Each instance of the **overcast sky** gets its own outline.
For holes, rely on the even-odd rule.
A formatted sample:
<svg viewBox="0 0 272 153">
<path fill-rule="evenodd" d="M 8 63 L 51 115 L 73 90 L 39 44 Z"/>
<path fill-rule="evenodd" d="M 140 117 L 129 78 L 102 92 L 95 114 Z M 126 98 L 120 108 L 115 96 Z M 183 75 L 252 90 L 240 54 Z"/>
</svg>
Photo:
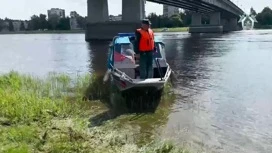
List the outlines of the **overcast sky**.
<svg viewBox="0 0 272 153">
<path fill-rule="evenodd" d="M 77 11 L 80 15 L 85 16 L 86 16 L 87 12 L 87 0 L 0 0 L 1 1 L 0 8 L 0 18 L 4 18 L 7 17 L 13 19 L 29 19 L 31 15 L 36 14 L 41 14 L 39 13 L 47 14 L 47 10 L 51 8 L 61 8 L 65 9 L 66 13 L 68 16 L 70 11 Z M 233 1 L 240 6 L 242 5 L 242 9 L 244 9 L 248 13 L 250 8 L 252 5 L 254 9 L 258 12 L 259 12 L 266 6 L 270 6 L 268 7 L 272 8 L 272 5 L 271 0 L 231 0 Z M 113 15 L 121 14 L 121 1 L 123 0 L 108 0 L 109 4 L 109 13 Z M 162 14 L 162 5 L 153 3 L 147 2 L 146 9 L 146 13 L 150 14 L 148 13 L 154 12 L 157 14 Z"/>
</svg>

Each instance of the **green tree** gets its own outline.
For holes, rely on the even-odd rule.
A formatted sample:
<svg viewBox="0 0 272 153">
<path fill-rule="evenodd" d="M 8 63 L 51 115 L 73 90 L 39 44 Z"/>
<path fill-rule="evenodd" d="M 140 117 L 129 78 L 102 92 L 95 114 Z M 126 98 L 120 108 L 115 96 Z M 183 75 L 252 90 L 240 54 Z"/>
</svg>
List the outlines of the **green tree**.
<svg viewBox="0 0 272 153">
<path fill-rule="evenodd" d="M 48 22 L 46 18 L 46 15 L 42 14 L 40 14 L 39 17 L 39 26 L 40 24 L 39 29 L 45 30 L 43 29 L 48 29 Z"/>
<path fill-rule="evenodd" d="M 26 29 L 24 23 L 25 22 L 21 22 L 20 29 L 20 31 L 25 31 Z"/>
<path fill-rule="evenodd" d="M 87 19 L 85 16 L 85 18 L 81 16 L 80 15 L 77 19 L 77 24 L 78 22 L 79 27 L 85 30 L 86 28 Z"/>
<path fill-rule="evenodd" d="M 180 14 L 181 18 L 183 21 L 183 25 L 185 26 L 189 26 L 191 23 L 191 17 L 192 13 L 190 11 L 186 10 L 185 9 L 184 13 L 181 12 Z"/>
<path fill-rule="evenodd" d="M 31 16 L 29 27 L 30 30 L 39 30 L 41 26 L 40 25 L 40 20 L 39 16 L 35 15 Z"/>
<path fill-rule="evenodd" d="M 171 16 L 170 21 L 172 23 L 172 27 L 181 27 L 182 26 L 182 22 L 181 18 L 179 14 Z"/>
<path fill-rule="evenodd" d="M 58 25 L 56 27 L 57 30 L 70 30 L 70 18 L 68 17 L 64 18 L 61 18 L 59 21 Z"/>
<path fill-rule="evenodd" d="M 4 20 L 0 18 L 0 32 L 3 30 L 4 26 Z"/>
<path fill-rule="evenodd" d="M 14 31 L 13 21 L 11 20 L 9 20 L 9 31 Z"/>
<path fill-rule="evenodd" d="M 159 24 L 159 19 L 160 21 L 159 17 L 160 16 L 158 16 L 154 13 L 150 13 L 147 18 L 151 21 L 153 29 L 154 28 L 159 28 L 160 27 Z"/>
<path fill-rule="evenodd" d="M 259 26 L 271 26 L 272 24 L 272 11 L 269 7 L 265 7 L 262 11 L 263 12 L 258 13 L 256 17 L 256 18 L 258 22 Z"/>
<path fill-rule="evenodd" d="M 183 20 L 183 16 L 184 18 L 185 14 L 180 14 L 174 15 L 171 17 L 170 18 L 166 16 L 161 15 L 157 15 L 154 13 L 150 13 L 147 18 L 152 22 L 152 27 L 155 28 L 161 28 L 165 27 L 169 28 L 174 27 L 180 27 L 184 26 Z"/>
<path fill-rule="evenodd" d="M 48 21 L 49 23 L 49 29 L 52 30 L 56 30 L 57 26 L 59 23 L 60 17 L 57 15 L 54 14 L 50 16 Z"/>
<path fill-rule="evenodd" d="M 256 17 L 257 13 L 256 12 L 253 8 L 252 6 L 250 10 L 250 15 L 255 15 Z"/>
</svg>

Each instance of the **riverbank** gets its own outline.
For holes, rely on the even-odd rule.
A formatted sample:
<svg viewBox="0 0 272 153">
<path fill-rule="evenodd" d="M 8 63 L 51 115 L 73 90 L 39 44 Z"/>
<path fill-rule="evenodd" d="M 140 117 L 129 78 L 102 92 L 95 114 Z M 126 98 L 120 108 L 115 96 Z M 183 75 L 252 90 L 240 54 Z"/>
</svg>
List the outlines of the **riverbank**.
<svg viewBox="0 0 272 153">
<path fill-rule="evenodd" d="M 10 32 L 8 31 L 4 32 L 0 32 L 0 36 L 2 33 L 3 35 L 6 34 L 76 34 L 81 33 L 85 34 L 85 30 L 57 30 L 53 31 L 50 30 L 46 31 L 22 31 Z M 184 32 L 188 31 L 188 28 L 186 27 L 181 27 L 177 28 L 156 28 L 152 30 L 155 32 Z"/>
<path fill-rule="evenodd" d="M 188 27 L 178 27 L 176 28 L 154 28 L 153 31 L 156 32 L 187 32 L 188 31 Z"/>
<path fill-rule="evenodd" d="M 170 93 L 170 86 L 167 85 L 161 100 L 168 103 L 161 102 L 159 105 L 163 105 L 157 109 L 154 113 L 146 114 L 141 117 L 134 114 L 124 114 L 112 115 L 116 107 L 109 107 L 110 103 L 106 102 L 111 99 L 108 94 L 110 88 L 105 85 L 101 85 L 102 77 L 85 75 L 73 79 L 66 75 L 50 74 L 46 79 L 41 79 L 30 76 L 24 75 L 15 72 L 11 72 L 0 76 L 0 95 L 1 99 L 0 104 L 1 109 L 0 114 L 0 152 L 6 153 L 15 152 L 22 152 L 26 153 L 35 152 L 112 152 L 187 152 L 169 141 L 160 140 L 156 135 L 157 128 L 165 124 L 171 103 L 174 95 Z M 121 97 L 115 96 L 115 102 L 123 101 L 117 105 L 119 107 L 124 101 L 120 100 Z M 86 97 L 90 97 L 89 101 Z M 119 108 L 117 112 L 121 112 Z"/>
<path fill-rule="evenodd" d="M 3 35 L 6 34 L 81 34 L 79 33 L 85 34 L 85 30 L 57 30 L 53 31 L 47 30 L 49 31 L 25 31 L 9 32 L 10 31 L 4 32 L 0 32 L 0 36 L 2 33 Z M 154 28 L 153 31 L 156 32 L 164 33 L 165 32 L 188 32 L 189 28 L 187 27 L 178 27 L 176 28 Z M 268 30 L 272 29 L 272 26 L 265 26 L 261 27 L 256 27 L 255 30 Z"/>
</svg>

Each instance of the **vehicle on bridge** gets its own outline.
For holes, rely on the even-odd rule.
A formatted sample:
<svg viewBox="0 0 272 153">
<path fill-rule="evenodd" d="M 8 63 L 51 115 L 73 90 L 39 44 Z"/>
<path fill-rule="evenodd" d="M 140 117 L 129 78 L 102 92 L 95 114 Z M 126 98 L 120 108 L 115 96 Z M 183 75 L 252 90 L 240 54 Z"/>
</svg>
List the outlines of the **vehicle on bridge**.
<svg viewBox="0 0 272 153">
<path fill-rule="evenodd" d="M 153 78 L 144 79 L 140 79 L 139 66 L 139 55 L 135 54 L 133 50 L 135 37 L 134 33 L 121 33 L 117 35 L 119 36 L 115 36 L 112 41 L 109 48 L 108 63 L 108 68 L 103 81 L 107 81 L 110 76 L 111 80 L 111 84 L 116 85 L 121 92 L 126 91 L 133 89 L 138 89 L 142 91 L 149 89 L 151 89 L 154 91 L 161 91 L 166 83 L 168 82 L 172 71 L 169 65 L 166 60 L 165 53 L 165 44 L 161 41 L 155 37 L 156 50 L 153 56 Z"/>
</svg>

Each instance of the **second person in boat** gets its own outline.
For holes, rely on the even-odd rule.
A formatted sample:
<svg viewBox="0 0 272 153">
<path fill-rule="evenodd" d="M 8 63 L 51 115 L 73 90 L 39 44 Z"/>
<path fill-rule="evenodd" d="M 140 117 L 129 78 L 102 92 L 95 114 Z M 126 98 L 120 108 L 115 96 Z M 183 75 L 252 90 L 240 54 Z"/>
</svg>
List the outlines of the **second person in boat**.
<svg viewBox="0 0 272 153">
<path fill-rule="evenodd" d="M 143 19 L 142 22 L 141 28 L 137 29 L 135 33 L 136 38 L 135 45 L 135 52 L 136 54 L 140 54 L 140 78 L 142 79 L 153 78 L 153 53 L 156 49 L 155 45 L 154 34 L 151 28 L 150 29 L 151 24 L 149 20 L 147 19 Z"/>
</svg>

